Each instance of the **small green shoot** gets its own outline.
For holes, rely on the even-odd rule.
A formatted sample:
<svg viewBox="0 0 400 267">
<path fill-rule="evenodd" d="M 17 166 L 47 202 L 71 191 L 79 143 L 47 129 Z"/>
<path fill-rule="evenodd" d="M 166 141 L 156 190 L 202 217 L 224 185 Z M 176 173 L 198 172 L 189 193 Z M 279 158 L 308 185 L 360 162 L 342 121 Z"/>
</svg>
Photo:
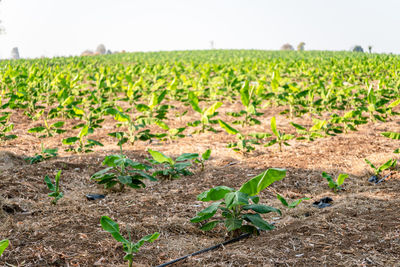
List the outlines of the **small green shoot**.
<svg viewBox="0 0 400 267">
<path fill-rule="evenodd" d="M 210 158 L 211 154 L 211 149 L 207 149 L 201 156 L 202 157 L 198 156 L 197 157 L 195 160 L 195 164 L 196 163 L 201 165 L 201 171 L 204 171 L 204 165 L 205 161 L 206 161 Z"/>
<path fill-rule="evenodd" d="M 333 176 L 331 176 L 325 172 L 322 172 L 322 177 L 326 179 L 328 182 L 328 186 L 335 192 L 337 192 L 343 189 L 341 186 L 344 182 L 344 180 L 348 178 L 350 176 L 347 174 L 339 174 L 335 182 L 332 177 Z"/>
<path fill-rule="evenodd" d="M 58 150 L 58 148 L 44 148 L 44 146 L 42 142 L 41 144 L 41 150 L 40 154 L 35 154 L 35 156 L 25 158 L 26 161 L 30 163 L 28 164 L 34 164 L 57 156 Z"/>
<path fill-rule="evenodd" d="M 288 203 L 286 199 L 282 196 L 279 194 L 277 194 L 277 199 L 280 200 L 281 203 L 286 207 L 290 209 L 297 207 L 303 200 L 308 200 L 311 198 L 302 198 L 294 201 L 290 203 Z"/>
<path fill-rule="evenodd" d="M 123 244 L 123 249 L 126 254 L 123 259 L 126 261 L 128 261 L 129 267 L 132 267 L 133 263 L 133 254 L 139 252 L 140 247 L 144 245 L 145 241 L 150 243 L 153 242 L 161 235 L 157 232 L 146 236 L 140 239 L 138 242 L 134 243 L 131 240 L 131 235 L 128 230 L 128 240 L 124 238 L 121 234 L 119 229 L 119 225 L 107 216 L 101 216 L 100 223 L 103 229 L 111 234 L 115 240 Z"/>
<path fill-rule="evenodd" d="M 170 179 L 175 179 L 180 178 L 181 175 L 186 176 L 194 174 L 187 169 L 193 164 L 189 160 L 195 160 L 199 155 L 195 153 L 184 153 L 174 160 L 170 157 L 167 156 L 160 152 L 149 149 L 148 151 L 152 157 L 152 159 L 148 159 L 151 163 L 156 165 L 159 164 L 163 164 L 163 169 L 158 171 L 153 172 L 153 176 L 164 177 Z"/>
<path fill-rule="evenodd" d="M 390 138 L 394 140 L 400 140 L 400 133 L 394 132 L 382 132 L 384 133 L 380 133 L 384 136 Z M 395 150 L 394 149 L 393 153 L 400 153 L 400 148 L 399 148 Z"/>
<path fill-rule="evenodd" d="M 286 141 L 290 140 L 294 138 L 294 136 L 290 134 L 286 134 L 281 132 L 277 130 L 276 122 L 276 118 L 272 116 L 271 121 L 271 129 L 276 138 L 270 141 L 270 142 L 265 145 L 266 147 L 271 146 L 277 143 L 278 143 L 279 147 L 279 151 L 282 152 L 282 144 L 284 144 L 286 146 L 291 146 Z"/>
<path fill-rule="evenodd" d="M 397 162 L 395 159 L 391 159 L 386 162 L 380 166 L 378 167 L 377 167 L 373 164 L 367 159 L 365 159 L 365 162 L 374 170 L 374 174 L 377 176 L 379 176 L 381 172 L 387 169 L 388 169 L 392 168 L 396 166 Z"/>
<path fill-rule="evenodd" d="M 64 193 L 60 192 L 59 183 L 60 178 L 61 174 L 61 170 L 59 170 L 56 175 L 55 178 L 55 184 L 52 183 L 49 177 L 49 176 L 46 175 L 44 179 L 44 181 L 46 184 L 49 190 L 53 192 L 47 195 L 50 197 L 51 197 L 55 198 L 50 203 L 56 205 L 58 200 L 62 198 Z"/>
</svg>

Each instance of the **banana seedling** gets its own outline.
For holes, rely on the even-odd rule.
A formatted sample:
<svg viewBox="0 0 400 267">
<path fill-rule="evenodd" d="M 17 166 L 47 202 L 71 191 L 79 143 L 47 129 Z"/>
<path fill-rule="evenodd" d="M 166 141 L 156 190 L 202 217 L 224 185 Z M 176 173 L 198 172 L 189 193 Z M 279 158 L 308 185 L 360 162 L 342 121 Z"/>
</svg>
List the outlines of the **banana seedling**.
<svg viewBox="0 0 400 267">
<path fill-rule="evenodd" d="M 147 235 L 139 240 L 138 242 L 134 243 L 131 239 L 131 234 L 128 230 L 128 239 L 125 239 L 121 234 L 119 229 L 119 225 L 107 216 L 101 216 L 100 223 L 103 229 L 111 234 L 115 240 L 123 244 L 123 249 L 126 254 L 123 259 L 128 262 L 128 267 L 132 267 L 133 263 L 133 255 L 139 252 L 140 247 L 142 247 L 146 241 L 150 243 L 153 242 L 161 235 L 157 232 L 153 233 L 154 234 Z"/>
<path fill-rule="evenodd" d="M 279 146 L 279 151 L 282 152 L 282 144 L 286 146 L 291 146 L 286 141 L 293 139 L 294 137 L 293 135 L 289 134 L 282 133 L 282 132 L 277 130 L 276 121 L 275 117 L 272 117 L 271 122 L 271 129 L 276 138 L 272 140 L 264 146 L 266 147 L 271 146 L 275 144 L 278 144 Z"/>
<path fill-rule="evenodd" d="M 328 182 L 328 186 L 335 192 L 337 192 L 343 189 L 341 186 L 344 182 L 344 180 L 348 178 L 350 176 L 347 174 L 339 174 L 335 182 L 332 177 L 333 176 L 331 176 L 325 172 L 322 172 L 322 177 L 326 179 Z"/>
<path fill-rule="evenodd" d="M 238 130 L 234 128 L 227 123 L 219 119 L 218 121 L 220 125 L 228 134 L 235 135 L 237 139 L 237 142 L 233 142 L 228 144 L 227 147 L 232 149 L 236 152 L 248 153 L 256 149 L 253 145 L 258 144 L 257 140 L 253 139 L 248 139 L 248 136 L 243 134 Z"/>
<path fill-rule="evenodd" d="M 394 140 L 400 140 L 400 133 L 394 132 L 382 132 L 384 133 L 380 133 L 384 136 L 390 138 Z M 400 148 L 397 149 L 392 152 L 396 153 L 400 153 Z"/>
<path fill-rule="evenodd" d="M 59 182 L 61 174 L 61 170 L 59 170 L 56 175 L 55 178 L 55 183 L 53 184 L 50 179 L 49 176 L 46 175 L 44 179 L 44 181 L 46 184 L 49 190 L 53 192 L 49 194 L 47 195 L 54 198 L 53 199 L 50 203 L 56 205 L 58 200 L 62 198 L 64 196 L 59 187 Z"/>
<path fill-rule="evenodd" d="M 73 137 L 69 137 L 62 140 L 62 144 L 70 146 L 65 150 L 68 151 L 74 151 L 78 153 L 82 153 L 82 152 L 86 153 L 94 151 L 91 148 L 95 146 L 103 146 L 103 144 L 95 140 L 86 138 L 86 137 L 89 133 L 89 129 L 88 125 L 84 125 L 77 136 Z"/>
<path fill-rule="evenodd" d="M 201 117 L 201 119 L 193 122 L 188 123 L 188 126 L 195 127 L 201 125 L 201 129 L 197 132 L 205 132 L 206 130 L 216 132 L 216 130 L 210 125 L 216 123 L 216 121 L 211 119 L 214 117 L 218 114 L 216 111 L 222 104 L 221 102 L 217 102 L 210 106 L 211 107 L 206 107 L 202 109 L 201 109 L 199 105 L 199 101 L 197 97 L 194 93 L 190 91 L 188 95 L 189 102 L 192 107 L 194 111 L 200 113 Z"/>
</svg>

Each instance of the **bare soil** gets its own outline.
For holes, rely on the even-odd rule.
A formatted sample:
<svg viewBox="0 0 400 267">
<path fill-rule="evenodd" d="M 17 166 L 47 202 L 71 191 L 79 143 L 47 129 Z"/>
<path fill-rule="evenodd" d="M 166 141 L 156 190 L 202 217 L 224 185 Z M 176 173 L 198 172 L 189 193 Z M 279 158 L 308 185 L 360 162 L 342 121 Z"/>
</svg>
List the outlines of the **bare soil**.
<svg viewBox="0 0 400 267">
<path fill-rule="evenodd" d="M 130 227 L 134 241 L 157 230 L 161 237 L 153 243 L 144 245 L 135 258 L 136 266 L 154 266 L 222 242 L 229 239 L 223 226 L 209 232 L 199 231 L 198 226 L 188 221 L 207 204 L 195 200 L 198 194 L 214 186 L 223 185 L 236 188 L 252 177 L 269 168 L 276 167 L 287 169 L 287 177 L 261 193 L 261 202 L 281 208 L 283 216 L 272 214 L 264 217 L 268 221 L 275 224 L 276 229 L 179 262 L 174 266 L 400 266 L 400 168 L 391 171 L 389 179 L 377 185 L 367 182 L 372 172 L 363 159 L 367 158 L 378 165 L 393 157 L 399 159 L 392 151 L 400 147 L 399 142 L 379 135 L 384 131 L 399 131 L 400 125 L 396 118 L 384 123 L 378 122 L 360 126 L 358 131 L 324 138 L 311 142 L 290 140 L 290 146 L 279 152 L 277 147 L 258 146 L 255 152 L 245 155 L 236 153 L 226 147 L 227 142 L 235 139 L 222 131 L 217 133 L 190 134 L 194 128 L 186 130 L 187 137 L 171 142 L 137 142 L 134 146 L 124 145 L 124 153 L 135 161 L 144 162 L 149 155 L 146 150 L 150 148 L 175 157 L 184 152 L 194 152 L 201 153 L 208 148 L 212 148 L 212 156 L 203 173 L 197 168 L 193 168 L 194 175 L 171 181 L 146 182 L 147 187 L 139 190 L 127 189 L 123 192 L 107 191 L 89 179 L 92 174 L 104 167 L 100 164 L 106 155 L 118 152 L 117 142 L 106 134 L 115 130 L 113 118 L 109 118 L 90 138 L 101 141 L 105 146 L 95 148 L 95 152 L 86 154 L 76 154 L 64 151 L 61 140 L 66 137 L 71 136 L 71 132 L 41 140 L 26 131 L 41 123 L 31 121 L 18 112 L 11 117 L 16 126 L 14 132 L 18 135 L 17 139 L 1 143 L 0 164 L 0 239 L 8 238 L 10 243 L 0 260 L 1 265 L 11 264 L 17 266 L 127 266 L 122 248 L 100 225 L 100 217 L 106 215 L 118 222 L 125 236 Z M 65 195 L 57 205 L 50 205 L 49 192 L 43 181 L 45 175 L 54 176 L 58 170 L 62 170 L 61 187 Z M 40 140 L 47 147 L 59 147 L 59 156 L 30 166 L 23 159 L 28 156 L 32 156 L 40 150 Z M 340 173 L 347 173 L 351 176 L 344 183 L 345 190 L 334 194 L 320 174 L 324 171 L 336 176 Z M 281 108 L 268 108 L 262 118 L 263 125 L 241 129 L 246 132 L 269 131 L 269 119 L 280 112 Z M 288 210 L 282 206 L 276 198 L 276 192 L 290 199 L 311 197 L 296 209 Z M 295 134 L 294 128 L 289 125 L 290 120 L 282 116 L 277 116 L 278 129 Z M 334 199 L 331 207 L 319 209 L 311 204 L 326 195 Z M 174 118 L 168 122 L 174 127 L 181 126 L 198 116 L 191 111 L 181 120 Z M 88 201 L 84 195 L 93 193 L 106 194 L 106 198 L 98 201 Z M 302 125 L 310 124 L 311 120 L 307 116 L 291 120 Z M 223 119 L 230 120 L 222 115 L 239 107 L 233 106 L 220 110 Z M 66 129 L 79 122 L 69 119 Z M 182 111 L 190 108 L 179 106 L 176 111 Z"/>
</svg>

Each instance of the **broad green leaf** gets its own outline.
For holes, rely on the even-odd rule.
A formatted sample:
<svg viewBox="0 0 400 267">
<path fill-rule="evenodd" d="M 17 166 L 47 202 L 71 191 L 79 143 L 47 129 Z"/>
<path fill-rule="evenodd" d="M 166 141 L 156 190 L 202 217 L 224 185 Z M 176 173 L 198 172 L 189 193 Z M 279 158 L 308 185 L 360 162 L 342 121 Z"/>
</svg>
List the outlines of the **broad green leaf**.
<svg viewBox="0 0 400 267">
<path fill-rule="evenodd" d="M 219 119 L 218 120 L 218 121 L 221 127 L 229 134 L 235 135 L 239 133 L 239 131 L 230 126 L 230 125 Z"/>
<path fill-rule="evenodd" d="M 52 183 L 49 177 L 49 176 L 46 175 L 44 179 L 44 181 L 46 184 L 49 190 L 54 191 L 56 190 L 54 185 Z"/>
<path fill-rule="evenodd" d="M 379 167 L 378 170 L 381 171 L 394 167 L 396 165 L 397 161 L 393 159 L 391 159 L 389 160 Z"/>
<path fill-rule="evenodd" d="M 386 107 L 388 108 L 393 108 L 400 104 L 400 98 L 394 101 L 390 104 Z"/>
<path fill-rule="evenodd" d="M 204 160 L 208 160 L 210 157 L 211 153 L 211 149 L 207 149 L 202 155 L 202 159 Z"/>
<path fill-rule="evenodd" d="M 160 236 L 161 235 L 157 232 L 154 233 L 149 235 L 147 235 L 139 240 L 135 245 L 138 250 L 144 243 L 144 242 L 148 242 L 150 243 L 155 241 Z"/>
<path fill-rule="evenodd" d="M 81 138 L 87 135 L 89 131 L 89 129 L 88 125 L 85 125 L 81 130 L 78 135 L 79 138 Z"/>
<path fill-rule="evenodd" d="M 178 158 L 177 157 L 175 161 L 177 162 L 179 161 L 183 161 L 195 159 L 199 157 L 199 154 L 195 153 L 185 153 L 181 154 Z"/>
<path fill-rule="evenodd" d="M 100 223 L 103 229 L 111 234 L 114 238 L 116 240 L 119 242 L 123 243 L 127 243 L 128 241 L 124 238 L 121 236 L 118 224 L 111 219 L 107 216 L 102 216 L 100 220 Z"/>
<path fill-rule="evenodd" d="M 258 214 L 245 214 L 241 217 L 248 219 L 251 223 L 257 227 L 262 230 L 271 230 L 275 228 L 274 226 L 270 224 L 263 220 L 261 216 Z"/>
<path fill-rule="evenodd" d="M 400 133 L 394 132 L 384 132 L 380 134 L 384 135 L 383 136 L 396 140 L 400 140 Z"/>
<path fill-rule="evenodd" d="M 291 122 L 290 123 L 291 125 L 297 129 L 300 130 L 306 131 L 307 129 L 304 127 L 298 124 Z"/>
<path fill-rule="evenodd" d="M 246 80 L 243 85 L 240 91 L 241 99 L 242 104 L 246 107 L 248 107 L 250 103 L 249 86 L 249 82 Z"/>
<path fill-rule="evenodd" d="M 202 111 L 198 104 L 198 99 L 196 95 L 192 92 L 190 91 L 188 94 L 188 96 L 189 102 L 193 109 L 194 110 L 199 113 L 202 113 Z"/>
<path fill-rule="evenodd" d="M 205 110 L 204 115 L 208 116 L 212 116 L 216 111 L 222 104 L 222 102 L 217 102 L 215 103 L 211 106 Z"/>
<path fill-rule="evenodd" d="M 349 175 L 347 174 L 339 174 L 338 178 L 337 179 L 337 183 L 339 186 L 343 184 L 345 179 L 349 177 Z"/>
<path fill-rule="evenodd" d="M 230 192 L 225 195 L 224 199 L 225 199 L 226 206 L 229 210 L 230 209 L 233 207 L 241 205 L 247 205 L 249 204 L 248 200 L 249 198 L 248 194 L 238 191 L 233 191 L 235 192 Z"/>
<path fill-rule="evenodd" d="M 211 221 L 207 223 L 200 227 L 201 230 L 206 231 L 212 230 L 219 222 L 220 224 L 220 221 Z"/>
<path fill-rule="evenodd" d="M 276 122 L 276 118 L 274 117 L 273 117 L 271 119 L 271 129 L 275 136 L 279 137 L 279 134 L 277 130 Z"/>
<path fill-rule="evenodd" d="M 197 199 L 204 202 L 213 201 L 215 201 L 223 199 L 227 193 L 234 191 L 234 189 L 224 186 L 218 186 L 213 188 L 212 188 L 202 193 L 197 196 Z"/>
<path fill-rule="evenodd" d="M 213 203 L 208 207 L 199 212 L 197 215 L 190 220 L 193 223 L 201 222 L 210 218 L 216 213 L 221 202 L 216 202 L 214 203 Z"/>
<path fill-rule="evenodd" d="M 271 168 L 254 177 L 244 184 L 243 184 L 239 190 L 241 192 L 248 194 L 249 196 L 253 196 L 256 195 L 263 190 L 273 183 L 273 182 L 282 180 L 286 175 L 286 170 L 282 169 L 275 168 Z"/>
<path fill-rule="evenodd" d="M 40 133 L 46 130 L 46 128 L 42 126 L 36 126 L 38 127 L 30 128 L 28 131 L 28 133 Z"/>
<path fill-rule="evenodd" d="M 335 189 L 338 185 L 336 184 L 331 176 L 325 172 L 322 172 L 323 179 L 324 177 L 328 182 L 329 187 L 333 189 Z"/>
<path fill-rule="evenodd" d="M 156 161 L 161 164 L 162 163 L 166 162 L 170 164 L 170 165 L 174 165 L 175 162 L 174 162 L 172 158 L 169 157 L 158 151 L 153 151 L 155 150 L 148 149 L 148 151 L 155 161 Z"/>
<path fill-rule="evenodd" d="M 252 210 L 258 213 L 262 213 L 262 214 L 271 212 L 275 212 L 279 214 L 280 215 L 282 215 L 280 210 L 276 208 L 269 206 L 258 204 L 253 204 L 249 205 L 243 206 L 243 209 L 246 210 Z"/>
<path fill-rule="evenodd" d="M 243 221 L 242 219 L 232 218 L 228 218 L 226 219 L 225 220 L 225 225 L 227 229 L 227 231 L 232 231 L 238 229 L 242 226 Z"/>
<path fill-rule="evenodd" d="M 9 245 L 9 241 L 8 239 L 4 239 L 0 241 L 0 256 L 2 255 L 4 251 Z"/>
</svg>

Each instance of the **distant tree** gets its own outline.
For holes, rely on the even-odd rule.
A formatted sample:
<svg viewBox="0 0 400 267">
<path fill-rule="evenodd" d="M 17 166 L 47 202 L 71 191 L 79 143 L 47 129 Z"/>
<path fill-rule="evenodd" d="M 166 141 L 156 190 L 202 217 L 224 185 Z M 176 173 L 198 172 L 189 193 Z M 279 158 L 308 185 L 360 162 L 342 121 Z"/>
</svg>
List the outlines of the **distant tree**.
<svg viewBox="0 0 400 267">
<path fill-rule="evenodd" d="M 305 43 L 304 42 L 300 42 L 297 47 L 297 51 L 304 51 L 305 47 Z"/>
<path fill-rule="evenodd" d="M 372 53 L 372 46 L 370 44 L 368 47 L 369 53 Z"/>
<path fill-rule="evenodd" d="M 280 49 L 283 50 L 294 50 L 293 46 L 291 44 L 287 43 L 283 45 L 282 45 Z"/>
<path fill-rule="evenodd" d="M 95 54 L 92 52 L 94 51 L 89 50 L 86 50 L 82 52 L 81 55 L 82 56 L 87 56 Z"/>
<path fill-rule="evenodd" d="M 364 52 L 363 48 L 359 45 L 355 45 L 352 50 L 354 52 Z"/>
<path fill-rule="evenodd" d="M 101 44 L 97 46 L 96 51 L 97 54 L 104 54 L 106 53 L 106 49 L 104 45 L 105 44 Z"/>
<path fill-rule="evenodd" d="M 18 47 L 14 47 L 11 51 L 11 58 L 14 59 L 20 59 L 20 57 Z"/>
</svg>

